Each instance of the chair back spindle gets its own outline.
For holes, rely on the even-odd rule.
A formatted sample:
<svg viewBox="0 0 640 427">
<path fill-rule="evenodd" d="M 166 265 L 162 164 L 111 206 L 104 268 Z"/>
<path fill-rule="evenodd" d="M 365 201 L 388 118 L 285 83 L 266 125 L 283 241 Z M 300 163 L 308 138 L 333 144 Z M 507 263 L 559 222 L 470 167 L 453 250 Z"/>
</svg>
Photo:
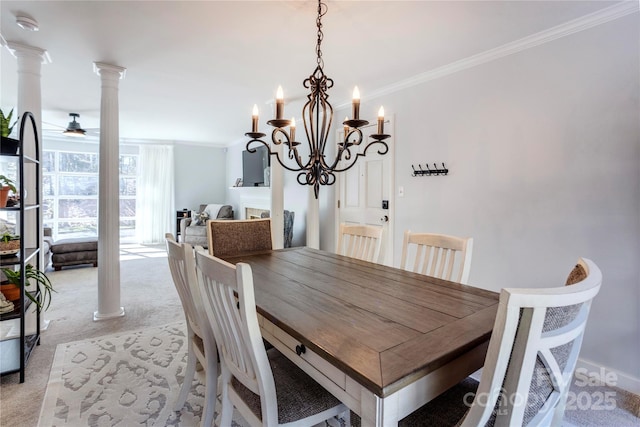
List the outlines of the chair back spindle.
<svg viewBox="0 0 640 427">
<path fill-rule="evenodd" d="M 401 268 L 418 273 L 447 280 L 466 284 L 469 277 L 473 245 L 473 238 L 463 238 L 441 234 L 423 233 L 412 233 L 408 229 L 404 234 Z"/>
<path fill-rule="evenodd" d="M 358 259 L 371 262 L 378 262 L 382 243 L 382 238 L 383 228 L 379 226 L 341 223 L 336 253 Z"/>
</svg>

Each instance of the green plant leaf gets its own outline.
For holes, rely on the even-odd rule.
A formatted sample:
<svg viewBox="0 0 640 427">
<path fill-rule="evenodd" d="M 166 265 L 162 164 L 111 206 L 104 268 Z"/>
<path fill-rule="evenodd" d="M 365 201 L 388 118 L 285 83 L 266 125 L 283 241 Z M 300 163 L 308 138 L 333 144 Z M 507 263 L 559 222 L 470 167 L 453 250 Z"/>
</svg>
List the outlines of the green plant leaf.
<svg viewBox="0 0 640 427">
<path fill-rule="evenodd" d="M 0 133 L 2 137 L 8 137 L 11 133 L 14 127 L 17 122 L 17 120 L 11 125 L 11 120 L 13 115 L 14 109 L 12 109 L 6 117 L 0 108 Z"/>
<path fill-rule="evenodd" d="M 35 268 L 31 264 L 27 264 L 25 268 L 25 280 L 27 284 L 31 284 L 30 280 L 34 280 L 40 291 L 41 291 L 42 301 L 40 301 L 29 291 L 25 290 L 25 295 L 40 308 L 44 307 L 46 311 L 49 307 L 51 302 L 51 293 L 56 292 L 45 273 Z M 2 268 L 0 269 L 5 275 L 8 282 L 18 286 L 22 286 L 21 281 L 21 271 L 8 268 Z"/>
</svg>

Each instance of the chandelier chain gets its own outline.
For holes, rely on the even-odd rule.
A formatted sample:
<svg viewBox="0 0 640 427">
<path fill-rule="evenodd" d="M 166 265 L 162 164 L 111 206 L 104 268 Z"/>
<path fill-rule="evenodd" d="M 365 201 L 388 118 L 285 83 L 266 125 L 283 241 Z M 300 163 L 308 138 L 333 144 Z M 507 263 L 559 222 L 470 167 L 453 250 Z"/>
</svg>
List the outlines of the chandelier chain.
<svg viewBox="0 0 640 427">
<path fill-rule="evenodd" d="M 316 20 L 317 30 L 318 28 L 317 35 L 317 43 L 316 47 L 317 63 L 320 68 L 324 68 L 324 63 L 322 57 L 321 45 L 324 35 L 322 31 L 322 24 L 321 19 L 326 13 L 328 9 L 326 5 L 320 0 L 318 2 L 318 15 Z"/>
</svg>

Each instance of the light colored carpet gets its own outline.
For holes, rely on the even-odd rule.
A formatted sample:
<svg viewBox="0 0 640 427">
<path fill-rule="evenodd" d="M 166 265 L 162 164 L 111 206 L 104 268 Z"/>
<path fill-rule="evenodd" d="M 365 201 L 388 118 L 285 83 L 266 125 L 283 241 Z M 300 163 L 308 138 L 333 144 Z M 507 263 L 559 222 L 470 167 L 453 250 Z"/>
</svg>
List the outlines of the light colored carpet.
<svg viewBox="0 0 640 427">
<path fill-rule="evenodd" d="M 58 345 L 38 424 L 42 427 L 57 426 L 128 426 L 135 425 L 197 427 L 202 413 L 205 392 L 203 384 L 195 379 L 185 405 L 180 412 L 174 412 L 173 406 L 178 396 L 186 367 L 186 327 L 184 321 L 170 324 Z M 236 414 L 232 427 L 242 427 L 244 421 Z"/>
<path fill-rule="evenodd" d="M 181 305 L 170 275 L 164 246 L 147 247 L 128 245 L 121 252 L 121 303 L 127 312 L 124 317 L 96 322 L 92 321 L 93 313 L 97 308 L 97 268 L 89 267 L 66 268 L 58 272 L 46 271 L 57 292 L 53 294 L 51 308 L 44 314 L 51 322 L 47 331 L 41 335 L 41 344 L 33 352 L 26 369 L 25 383 L 21 384 L 17 373 L 0 377 L 0 426 L 33 427 L 37 422 L 57 344 L 171 323 L 184 319 Z"/>
</svg>

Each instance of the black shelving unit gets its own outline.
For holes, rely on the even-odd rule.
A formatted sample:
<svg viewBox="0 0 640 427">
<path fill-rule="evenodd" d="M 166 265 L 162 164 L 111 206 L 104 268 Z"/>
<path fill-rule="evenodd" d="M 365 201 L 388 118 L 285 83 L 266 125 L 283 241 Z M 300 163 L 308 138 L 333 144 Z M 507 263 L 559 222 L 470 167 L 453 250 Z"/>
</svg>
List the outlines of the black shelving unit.
<svg viewBox="0 0 640 427">
<path fill-rule="evenodd" d="M 17 256 L 0 258 L 0 266 L 7 267 L 19 268 L 21 272 L 21 284 L 26 284 L 25 266 L 30 263 L 37 269 L 42 270 L 40 263 L 40 244 L 42 236 L 41 211 L 41 193 L 40 189 L 41 173 L 39 138 L 34 116 L 29 112 L 25 112 L 22 116 L 20 128 L 19 148 L 17 154 L 0 154 L 4 158 L 14 158 L 17 163 L 18 179 L 20 198 L 20 206 L 0 208 L 0 211 L 13 213 L 14 219 L 18 220 L 21 245 Z M 0 366 L 2 375 L 19 372 L 21 384 L 25 379 L 25 369 L 30 356 L 33 350 L 40 342 L 40 308 L 35 310 L 36 323 L 34 332 L 27 333 L 25 319 L 31 306 L 32 302 L 25 294 L 25 286 L 20 286 L 20 298 L 14 302 L 14 310 L 7 313 L 0 314 L 0 323 L 13 322 L 19 324 L 19 333 L 11 333 L 0 337 Z M 26 156 L 25 151 L 25 131 L 29 123 L 33 132 L 34 156 Z M 25 189 L 31 194 L 35 193 L 35 204 L 25 204 Z M 29 173 L 33 174 L 34 184 L 27 189 L 25 176 Z M 26 247 L 25 243 L 35 236 L 36 247 Z M 31 291 L 36 299 L 40 300 L 41 296 L 39 291 Z M 35 227 L 27 226 L 27 220 L 35 223 Z"/>
<path fill-rule="evenodd" d="M 184 209 L 182 210 L 178 210 L 177 209 L 175 219 L 176 217 L 176 236 L 178 241 L 180 241 L 179 237 L 181 233 L 180 228 L 180 223 L 183 218 L 188 218 L 189 216 L 189 211 L 188 209 Z"/>
</svg>

